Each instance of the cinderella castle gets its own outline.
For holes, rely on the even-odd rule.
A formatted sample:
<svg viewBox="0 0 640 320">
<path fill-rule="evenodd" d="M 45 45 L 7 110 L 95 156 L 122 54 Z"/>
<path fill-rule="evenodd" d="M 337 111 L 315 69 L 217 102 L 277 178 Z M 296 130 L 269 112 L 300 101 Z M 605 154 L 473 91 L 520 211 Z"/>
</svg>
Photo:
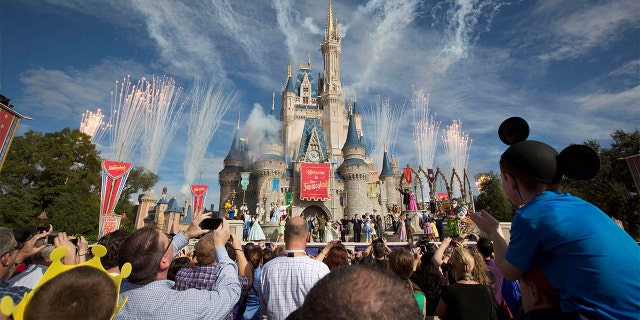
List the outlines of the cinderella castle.
<svg viewBox="0 0 640 320">
<path fill-rule="evenodd" d="M 239 208 L 244 201 L 252 213 L 263 207 L 267 213 L 272 204 L 287 206 L 291 215 L 323 215 L 332 220 L 376 210 L 380 214 L 384 214 L 395 205 L 401 206 L 401 195 L 396 188 L 400 187 L 402 172 L 398 168 L 398 164 L 390 159 L 385 150 L 381 169 L 376 167 L 368 154 L 363 137 L 361 117 L 356 102 L 346 104 L 340 70 L 341 36 L 337 21 L 333 16 L 331 1 L 329 1 L 327 22 L 323 40 L 320 47 L 324 65 L 322 75 L 318 74 L 318 79 L 314 79 L 310 57 L 306 65 L 300 64 L 296 73 L 292 73 L 291 63 L 288 65 L 286 78 L 281 95 L 281 107 L 279 117 L 281 128 L 280 135 L 266 132 L 258 150 L 250 150 L 238 127 L 229 151 L 224 161 L 224 169 L 219 172 L 220 196 L 220 208 L 224 207 L 224 202 L 232 202 Z M 271 115 L 275 118 L 275 109 L 272 103 Z"/>
</svg>

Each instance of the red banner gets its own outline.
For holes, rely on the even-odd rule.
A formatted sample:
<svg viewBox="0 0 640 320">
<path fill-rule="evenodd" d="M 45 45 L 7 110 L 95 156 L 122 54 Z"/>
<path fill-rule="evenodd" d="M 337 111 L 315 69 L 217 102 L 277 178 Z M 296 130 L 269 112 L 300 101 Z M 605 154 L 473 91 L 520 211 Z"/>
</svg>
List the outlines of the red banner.
<svg viewBox="0 0 640 320">
<path fill-rule="evenodd" d="M 105 160 L 103 162 L 103 177 L 102 181 L 101 204 L 100 211 L 101 217 L 113 215 L 113 211 L 123 189 L 130 170 L 132 166 L 130 163 Z"/>
<path fill-rule="evenodd" d="M 411 184 L 412 182 L 412 174 L 411 167 L 408 165 L 407 167 L 403 169 L 404 177 L 407 184 Z"/>
<path fill-rule="evenodd" d="M 301 173 L 300 198 L 301 200 L 322 201 L 330 199 L 329 194 L 329 183 L 331 167 L 330 164 L 301 163 Z"/>
<path fill-rule="evenodd" d="M 121 221 L 121 217 L 119 216 L 105 216 L 100 218 L 99 238 L 101 238 L 105 235 L 119 229 L 119 228 Z"/>
<path fill-rule="evenodd" d="M 1 169 L 11 143 L 20 121 L 21 116 L 2 104 L 0 104 L 0 169 Z"/>
<path fill-rule="evenodd" d="M 195 213 L 199 213 L 203 209 L 207 191 L 208 191 L 208 186 L 206 185 L 191 185 L 192 200 L 193 208 L 193 212 Z"/>
</svg>

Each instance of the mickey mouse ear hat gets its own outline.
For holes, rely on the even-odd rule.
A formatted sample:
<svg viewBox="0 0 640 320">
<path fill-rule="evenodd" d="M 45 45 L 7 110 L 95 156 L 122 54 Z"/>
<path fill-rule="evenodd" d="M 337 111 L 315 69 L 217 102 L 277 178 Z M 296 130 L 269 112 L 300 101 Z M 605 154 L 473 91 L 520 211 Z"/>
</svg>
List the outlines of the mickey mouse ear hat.
<svg viewBox="0 0 640 320">
<path fill-rule="evenodd" d="M 557 184 L 562 180 L 563 175 L 572 178 L 582 180 L 590 179 L 596 175 L 600 167 L 599 158 L 595 151 L 584 145 L 572 145 L 564 149 L 560 154 L 552 147 L 542 142 L 527 139 L 529 134 L 529 127 L 527 122 L 519 117 L 514 117 L 504 120 L 497 131 L 502 142 L 510 146 L 501 156 L 501 160 L 529 178 L 542 183 Z"/>
</svg>

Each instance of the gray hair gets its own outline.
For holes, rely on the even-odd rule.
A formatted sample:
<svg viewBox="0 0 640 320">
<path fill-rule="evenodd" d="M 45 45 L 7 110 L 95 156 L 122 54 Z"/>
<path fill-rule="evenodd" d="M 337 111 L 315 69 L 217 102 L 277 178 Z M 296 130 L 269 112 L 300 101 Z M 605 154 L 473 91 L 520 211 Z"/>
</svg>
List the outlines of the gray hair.
<svg viewBox="0 0 640 320">
<path fill-rule="evenodd" d="M 14 236 L 12 229 L 11 229 L 4 227 L 0 227 L 0 254 L 4 255 L 5 253 L 9 253 L 16 247 L 17 243 Z"/>
</svg>

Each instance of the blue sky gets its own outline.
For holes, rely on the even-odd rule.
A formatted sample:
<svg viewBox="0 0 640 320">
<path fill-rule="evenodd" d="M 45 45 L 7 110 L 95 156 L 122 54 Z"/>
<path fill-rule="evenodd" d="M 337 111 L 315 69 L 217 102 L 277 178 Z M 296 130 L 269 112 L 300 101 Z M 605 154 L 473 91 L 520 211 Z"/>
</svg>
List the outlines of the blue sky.
<svg viewBox="0 0 640 320">
<path fill-rule="evenodd" d="M 464 0 L 432 1 L 402 0 L 333 1 L 333 11 L 342 31 L 341 75 L 347 98 L 357 98 L 358 106 L 371 107 L 378 95 L 405 110 L 392 152 L 401 165 L 416 162 L 412 135 L 410 101 L 414 89 L 430 94 L 430 110 L 441 124 L 440 133 L 455 120 L 462 120 L 462 129 L 472 140 L 467 168 L 470 175 L 498 168 L 497 161 L 505 147 L 495 134 L 501 121 L 511 116 L 521 116 L 531 124 L 531 139 L 543 141 L 560 150 L 568 145 L 593 139 L 608 147 L 610 135 L 615 129 L 635 130 L 640 122 L 640 3 L 636 0 L 596 1 L 498 1 Z M 267 112 L 271 105 L 272 91 L 276 93 L 276 114 L 289 60 L 295 67 L 310 51 L 314 75 L 322 71 L 322 60 L 319 51 L 327 16 L 327 0 L 220 1 L 14 0 L 0 2 L 0 92 L 11 99 L 17 111 L 34 119 L 21 122 L 18 135 L 28 130 L 47 132 L 78 127 L 84 110 L 110 110 L 110 92 L 115 90 L 115 82 L 130 74 L 133 82 L 142 77 L 172 76 L 187 96 L 197 76 L 213 81 L 226 91 L 239 94 L 206 149 L 201 183 L 211 185 L 207 203 L 218 203 L 218 175 L 234 134 L 239 111 L 245 120 L 257 104 Z M 157 194 L 167 185 L 170 194 L 185 200 L 178 192 L 184 182 L 186 123 L 182 123 L 173 138 L 159 170 L 160 182 L 152 191 Z M 438 140 L 434 164 L 445 168 L 442 142 Z M 109 139 L 105 138 L 99 147 L 105 155 Z M 364 123 L 365 139 L 369 127 Z"/>
</svg>

